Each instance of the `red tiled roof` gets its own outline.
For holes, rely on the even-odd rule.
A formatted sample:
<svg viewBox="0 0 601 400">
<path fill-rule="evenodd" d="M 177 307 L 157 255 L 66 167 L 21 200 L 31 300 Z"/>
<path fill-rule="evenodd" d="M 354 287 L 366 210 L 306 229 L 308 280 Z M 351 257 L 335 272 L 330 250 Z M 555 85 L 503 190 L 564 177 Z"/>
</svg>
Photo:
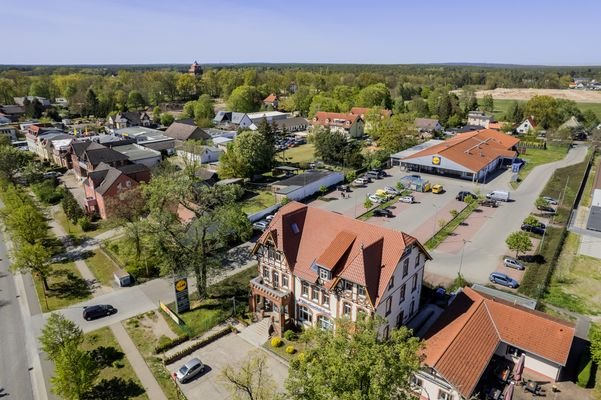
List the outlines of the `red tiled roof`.
<svg viewBox="0 0 601 400">
<path fill-rule="evenodd" d="M 403 256 L 405 248 L 414 244 L 420 247 L 429 259 L 430 257 L 420 243 L 412 236 L 363 222 L 328 211 L 295 202 L 291 202 L 280 209 L 268 228 L 258 240 L 257 244 L 265 243 L 269 239 L 274 239 L 277 248 L 283 251 L 289 267 L 294 275 L 311 282 L 316 282 L 318 275 L 311 267 L 316 263 L 332 269 L 333 278 L 325 284 L 328 288 L 333 287 L 339 279 L 346 279 L 361 285 L 365 285 L 373 305 L 377 306 L 395 269 Z"/>
<path fill-rule="evenodd" d="M 512 149 L 519 141 L 519 139 L 501 132 L 491 129 L 485 129 L 476 131 L 459 134 L 454 137 L 436 145 L 427 148 L 403 159 L 408 160 L 420 157 L 432 155 L 438 155 L 446 158 L 470 170 L 475 172 L 479 171 L 491 162 L 500 156 L 510 158 L 515 156 L 516 152 Z"/>
<path fill-rule="evenodd" d="M 312 121 L 312 125 L 331 126 L 345 126 L 349 127 L 353 125 L 361 117 L 358 115 L 354 115 L 341 113 L 327 112 L 317 112 Z"/>
<path fill-rule="evenodd" d="M 529 117 L 527 119 L 530 123 L 533 128 L 536 128 L 537 127 L 537 123 L 536 122 L 533 118 Z"/>
<path fill-rule="evenodd" d="M 262 101 L 265 103 L 272 103 L 277 100 L 277 96 L 275 94 L 271 93 Z"/>
<path fill-rule="evenodd" d="M 563 321 L 555 319 L 543 313 L 512 304 L 499 299 L 483 295 L 470 288 L 465 288 L 456 298 L 451 305 L 425 336 L 425 364 L 433 368 L 450 383 L 465 397 L 469 397 L 473 392 L 497 347 L 502 342 L 536 355 L 560 365 L 566 364 L 574 335 L 574 327 Z"/>
</svg>

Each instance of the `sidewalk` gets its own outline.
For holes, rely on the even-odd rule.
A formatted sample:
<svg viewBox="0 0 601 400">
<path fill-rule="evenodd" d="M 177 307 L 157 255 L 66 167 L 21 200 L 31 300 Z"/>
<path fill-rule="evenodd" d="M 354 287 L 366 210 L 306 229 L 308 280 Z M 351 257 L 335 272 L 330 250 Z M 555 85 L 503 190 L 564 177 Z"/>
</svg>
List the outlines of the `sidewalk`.
<svg viewBox="0 0 601 400">
<path fill-rule="evenodd" d="M 156 400 L 167 400 L 167 398 L 135 345 L 120 322 L 110 325 L 111 330 L 129 361 L 136 374 L 140 380 L 144 388 L 149 399 Z"/>
</svg>

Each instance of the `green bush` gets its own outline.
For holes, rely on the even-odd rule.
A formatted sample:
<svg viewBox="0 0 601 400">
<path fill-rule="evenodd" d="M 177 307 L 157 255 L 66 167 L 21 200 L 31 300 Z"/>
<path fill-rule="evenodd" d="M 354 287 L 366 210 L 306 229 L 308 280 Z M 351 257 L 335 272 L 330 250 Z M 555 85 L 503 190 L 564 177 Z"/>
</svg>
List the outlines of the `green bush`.
<svg viewBox="0 0 601 400">
<path fill-rule="evenodd" d="M 282 340 L 281 338 L 276 336 L 271 339 L 271 343 L 270 341 L 272 347 L 277 347 L 275 348 L 282 346 Z"/>
<path fill-rule="evenodd" d="M 287 346 L 285 350 L 287 354 L 294 354 L 296 351 L 295 347 L 292 345 L 288 345 L 290 346 Z"/>
<path fill-rule="evenodd" d="M 61 200 L 63 196 L 63 192 L 60 188 L 56 186 L 54 179 L 48 179 L 38 183 L 31 186 L 32 190 L 38 198 L 41 201 L 47 204 L 57 204 Z"/>
<path fill-rule="evenodd" d="M 585 388 L 589 387 L 589 382 L 590 384 L 591 378 L 592 364 L 593 362 L 588 353 L 585 353 L 581 358 L 579 368 L 580 371 L 577 377 L 577 385 L 581 387 Z"/>
<path fill-rule="evenodd" d="M 87 232 L 93 229 L 94 227 L 88 216 L 83 216 L 79 218 L 78 218 L 77 222 L 78 224 L 84 232 Z"/>
<path fill-rule="evenodd" d="M 187 348 L 172 355 L 163 359 L 164 366 L 170 364 L 183 358 L 197 350 L 211 343 L 228 334 L 232 332 L 231 326 L 227 326 L 227 327 L 206 338 L 205 339 L 195 343 Z"/>
<path fill-rule="evenodd" d="M 286 330 L 283 335 L 286 341 L 292 341 L 296 339 L 297 337 L 296 333 L 294 331 L 290 330 Z"/>
<path fill-rule="evenodd" d="M 159 344 L 155 348 L 153 353 L 158 354 L 168 350 L 175 347 L 180 344 L 190 339 L 188 335 L 183 335 L 174 339 L 170 339 L 166 337 L 162 336 L 159 340 Z"/>
</svg>

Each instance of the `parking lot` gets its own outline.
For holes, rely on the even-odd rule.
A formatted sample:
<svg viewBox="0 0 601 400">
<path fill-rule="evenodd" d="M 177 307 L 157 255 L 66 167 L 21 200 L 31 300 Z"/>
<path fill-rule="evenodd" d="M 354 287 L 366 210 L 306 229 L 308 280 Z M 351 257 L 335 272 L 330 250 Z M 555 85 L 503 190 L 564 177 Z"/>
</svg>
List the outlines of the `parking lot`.
<svg viewBox="0 0 601 400">
<path fill-rule="evenodd" d="M 231 394 L 220 378 L 221 372 L 225 367 L 229 365 L 236 369 L 240 367 L 244 360 L 255 353 L 265 357 L 269 372 L 282 392 L 284 383 L 288 375 L 288 366 L 274 356 L 257 348 L 235 334 L 230 334 L 198 350 L 192 354 L 177 362 L 168 366 L 169 371 L 173 373 L 185 363 L 196 356 L 205 364 L 205 371 L 195 377 L 191 381 L 179 385 L 188 399 L 199 399 L 224 400 L 232 398 Z"/>
</svg>

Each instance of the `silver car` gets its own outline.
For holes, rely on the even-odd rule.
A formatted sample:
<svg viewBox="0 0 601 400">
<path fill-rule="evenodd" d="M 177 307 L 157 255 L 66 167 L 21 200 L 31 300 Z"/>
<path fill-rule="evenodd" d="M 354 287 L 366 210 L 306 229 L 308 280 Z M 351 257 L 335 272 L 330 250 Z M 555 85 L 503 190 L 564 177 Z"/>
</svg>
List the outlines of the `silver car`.
<svg viewBox="0 0 601 400">
<path fill-rule="evenodd" d="M 181 383 L 185 383 L 195 376 L 204 371 L 205 367 L 203 363 L 197 358 L 193 358 L 186 363 L 179 369 L 177 370 L 176 375 L 177 380 Z"/>
<path fill-rule="evenodd" d="M 510 257 L 505 257 L 503 261 L 505 266 L 511 268 L 513 268 L 519 270 L 523 270 L 526 268 L 525 267 L 522 263 L 515 259 Z"/>
</svg>

